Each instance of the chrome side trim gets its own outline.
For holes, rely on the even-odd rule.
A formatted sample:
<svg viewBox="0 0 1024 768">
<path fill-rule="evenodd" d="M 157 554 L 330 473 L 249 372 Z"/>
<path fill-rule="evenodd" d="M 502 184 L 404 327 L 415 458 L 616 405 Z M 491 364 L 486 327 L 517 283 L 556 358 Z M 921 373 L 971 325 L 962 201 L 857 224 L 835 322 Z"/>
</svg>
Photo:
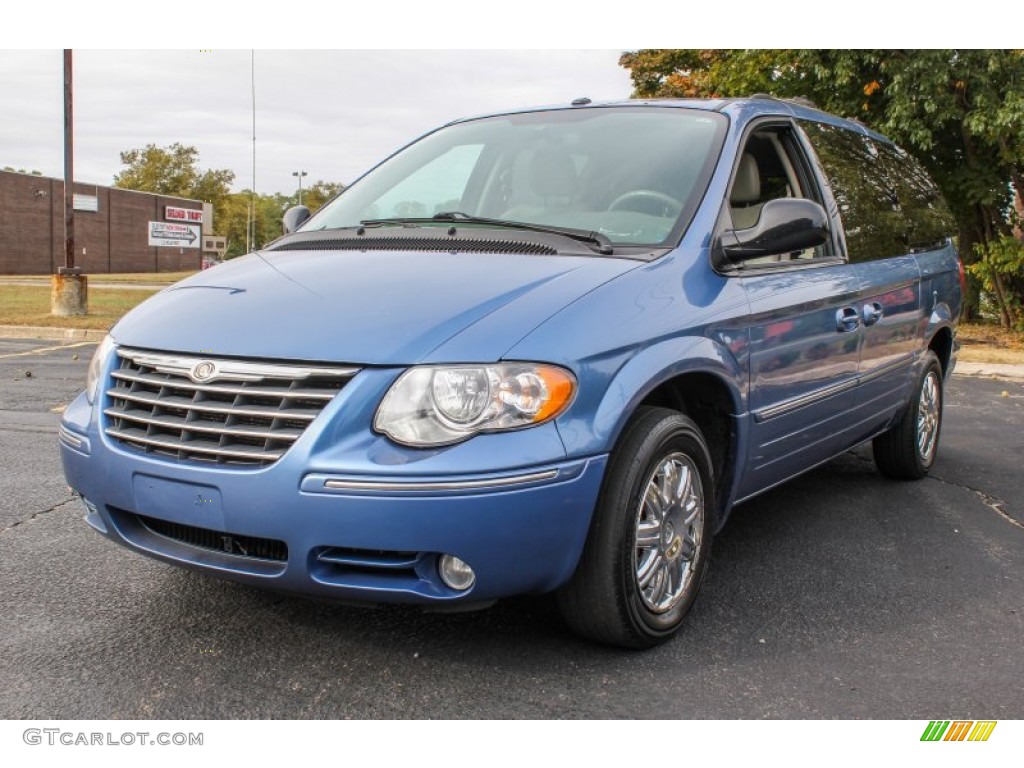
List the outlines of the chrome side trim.
<svg viewBox="0 0 1024 768">
<path fill-rule="evenodd" d="M 188 378 L 195 367 L 201 363 L 215 361 L 217 374 L 203 381 L 205 383 L 223 379 L 238 381 L 256 381 L 269 378 L 276 378 L 288 380 L 299 380 L 315 376 L 328 376 L 348 378 L 354 376 L 360 369 L 353 367 L 324 367 L 282 364 L 259 363 L 213 357 L 199 357 L 153 353 L 121 348 L 118 351 L 119 356 L 144 366 L 151 367 L 159 372 Z"/>
<path fill-rule="evenodd" d="M 860 384 L 866 383 L 885 376 L 902 367 L 910 365 L 913 361 L 913 354 L 908 354 L 872 372 L 859 377 L 857 382 Z"/>
<path fill-rule="evenodd" d="M 826 387 L 804 395 L 753 412 L 756 422 L 763 422 L 813 404 L 819 401 L 846 391 L 887 375 L 913 362 L 913 355 L 907 355 L 899 359 L 865 375 L 859 375 L 850 380 Z"/>
<path fill-rule="evenodd" d="M 514 486 L 554 479 L 559 475 L 559 471 L 554 469 L 545 471 L 515 476 L 477 480 L 426 482 L 387 482 L 328 479 L 324 482 L 324 487 L 336 490 L 416 492 L 466 490 Z"/>
<path fill-rule="evenodd" d="M 813 404 L 818 401 L 845 392 L 854 388 L 858 385 L 858 380 L 855 378 L 826 387 L 804 395 L 793 398 L 770 407 L 760 409 L 753 412 L 756 421 L 761 422 L 772 419 Z"/>
</svg>

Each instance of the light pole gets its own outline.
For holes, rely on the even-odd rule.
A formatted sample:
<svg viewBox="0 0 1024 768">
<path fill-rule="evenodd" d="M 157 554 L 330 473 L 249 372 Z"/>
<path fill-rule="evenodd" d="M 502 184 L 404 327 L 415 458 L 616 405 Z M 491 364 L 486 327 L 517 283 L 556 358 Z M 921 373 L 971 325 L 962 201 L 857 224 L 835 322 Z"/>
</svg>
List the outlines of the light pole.
<svg viewBox="0 0 1024 768">
<path fill-rule="evenodd" d="M 292 173 L 292 175 L 298 178 L 298 205 L 302 206 L 302 178 L 309 174 L 305 171 L 301 170 Z"/>
</svg>

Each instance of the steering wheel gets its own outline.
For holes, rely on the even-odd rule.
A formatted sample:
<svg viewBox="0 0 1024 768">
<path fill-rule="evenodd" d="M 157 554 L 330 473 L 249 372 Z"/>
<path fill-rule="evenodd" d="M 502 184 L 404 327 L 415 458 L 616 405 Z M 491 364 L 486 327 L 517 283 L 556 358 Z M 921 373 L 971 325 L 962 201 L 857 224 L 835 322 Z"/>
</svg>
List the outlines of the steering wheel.
<svg viewBox="0 0 1024 768">
<path fill-rule="evenodd" d="M 677 216 L 682 210 L 683 204 L 671 196 L 654 190 L 638 189 L 624 193 L 611 202 L 607 209 L 609 211 L 618 210 L 625 203 L 632 200 L 646 200 L 655 201 L 663 206 L 665 216 Z M 627 210 L 636 210 L 634 207 Z M 640 209 L 641 213 L 646 212 Z"/>
</svg>

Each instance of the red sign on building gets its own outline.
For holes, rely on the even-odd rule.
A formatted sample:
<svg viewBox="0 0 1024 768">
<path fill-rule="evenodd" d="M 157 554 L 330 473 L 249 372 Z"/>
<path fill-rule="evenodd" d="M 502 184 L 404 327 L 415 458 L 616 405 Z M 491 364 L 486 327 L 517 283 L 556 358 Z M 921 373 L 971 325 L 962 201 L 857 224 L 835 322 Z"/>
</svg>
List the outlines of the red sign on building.
<svg viewBox="0 0 1024 768">
<path fill-rule="evenodd" d="M 196 222 L 201 223 L 203 219 L 203 213 L 201 210 L 181 208 L 179 207 L 165 206 L 165 219 L 169 221 Z"/>
</svg>

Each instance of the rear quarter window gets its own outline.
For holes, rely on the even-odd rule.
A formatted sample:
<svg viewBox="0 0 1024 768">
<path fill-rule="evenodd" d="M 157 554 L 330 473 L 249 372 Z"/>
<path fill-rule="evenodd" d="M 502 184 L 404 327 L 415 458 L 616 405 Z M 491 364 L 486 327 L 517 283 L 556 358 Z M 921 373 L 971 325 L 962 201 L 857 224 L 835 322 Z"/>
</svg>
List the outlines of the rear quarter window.
<svg viewBox="0 0 1024 768">
<path fill-rule="evenodd" d="M 802 121 L 801 125 L 813 146 L 822 170 L 830 185 L 843 222 L 849 260 L 857 263 L 940 247 L 954 232 L 953 219 L 937 188 L 921 165 L 906 152 L 893 145 L 844 128 L 810 121 Z"/>
</svg>

